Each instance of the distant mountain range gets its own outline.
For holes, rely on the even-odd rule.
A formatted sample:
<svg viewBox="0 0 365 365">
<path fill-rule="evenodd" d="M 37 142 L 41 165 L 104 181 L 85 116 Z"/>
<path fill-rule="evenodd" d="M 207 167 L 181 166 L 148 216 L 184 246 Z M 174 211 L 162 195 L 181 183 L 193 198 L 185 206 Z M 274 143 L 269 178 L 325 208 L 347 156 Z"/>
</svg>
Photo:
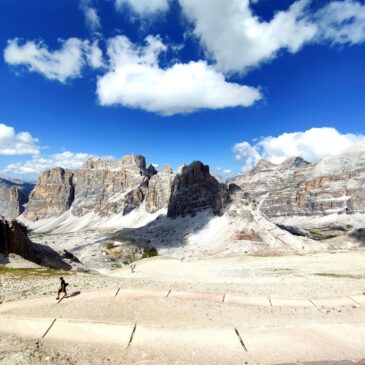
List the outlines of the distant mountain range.
<svg viewBox="0 0 365 365">
<path fill-rule="evenodd" d="M 220 250 L 232 252 L 256 252 L 261 248 L 267 250 L 305 250 L 321 246 L 315 243 L 345 235 L 352 235 L 351 242 L 363 243 L 365 222 L 365 143 L 353 146 L 341 154 L 326 158 L 315 164 L 305 161 L 299 157 L 293 157 L 279 165 L 262 159 L 254 169 L 221 183 L 210 174 L 209 167 L 198 161 L 182 166 L 175 172 L 167 165 L 158 173 L 152 165 L 147 167 L 145 157 L 138 155 L 125 156 L 119 160 L 103 160 L 89 159 L 79 170 L 68 170 L 57 168 L 45 171 L 40 177 L 32 192 L 33 186 L 19 181 L 0 179 L 1 214 L 13 217 L 17 216 L 30 227 L 39 230 L 61 232 L 73 232 L 79 229 L 109 228 L 115 230 L 124 228 L 112 237 L 114 241 L 131 242 L 146 246 L 153 245 L 170 252 L 168 246 L 181 247 L 188 243 L 193 248 L 210 250 L 209 242 Z M 177 218 L 184 220 L 185 228 L 180 227 Z M 22 207 L 30 196 L 23 213 Z"/>
</svg>

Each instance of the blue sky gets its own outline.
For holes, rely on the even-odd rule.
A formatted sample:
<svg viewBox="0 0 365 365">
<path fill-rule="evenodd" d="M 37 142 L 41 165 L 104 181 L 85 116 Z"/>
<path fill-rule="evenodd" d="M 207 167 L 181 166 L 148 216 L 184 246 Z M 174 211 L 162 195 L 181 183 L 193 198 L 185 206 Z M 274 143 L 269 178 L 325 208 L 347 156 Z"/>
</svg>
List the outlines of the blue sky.
<svg viewBox="0 0 365 365">
<path fill-rule="evenodd" d="M 146 155 L 148 163 L 178 165 L 198 159 L 210 165 L 212 171 L 225 177 L 251 168 L 262 156 L 278 164 L 295 153 L 314 162 L 324 156 L 337 153 L 352 144 L 365 140 L 365 89 L 365 2 L 353 0 L 328 1 L 290 0 L 281 1 L 279 8 L 275 0 L 231 0 L 148 0 L 40 0 L 33 2 L 22 0 L 0 0 L 0 7 L 0 123 L 0 174 L 33 179 L 44 169 L 58 165 L 77 168 L 88 156 L 118 156 L 135 153 Z"/>
</svg>

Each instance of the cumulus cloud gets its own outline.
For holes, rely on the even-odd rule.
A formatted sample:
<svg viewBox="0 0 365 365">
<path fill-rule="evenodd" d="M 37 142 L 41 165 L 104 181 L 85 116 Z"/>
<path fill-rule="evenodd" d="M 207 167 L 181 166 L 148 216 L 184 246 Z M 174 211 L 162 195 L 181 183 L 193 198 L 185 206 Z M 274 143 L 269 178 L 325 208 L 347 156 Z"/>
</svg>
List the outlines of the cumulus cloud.
<svg viewBox="0 0 365 365">
<path fill-rule="evenodd" d="M 38 144 L 39 140 L 27 132 L 18 132 L 17 134 L 13 127 L 8 126 L 4 124 L 0 124 L 0 155 L 38 155 L 40 151 L 40 148 Z"/>
<path fill-rule="evenodd" d="M 52 51 L 42 42 L 27 41 L 21 45 L 19 39 L 15 39 L 9 40 L 7 46 L 4 51 L 4 58 L 7 63 L 14 66 L 23 66 L 30 71 L 38 73 L 51 80 L 57 80 L 63 83 L 70 79 L 80 77 L 83 67 L 88 64 L 95 68 L 100 67 L 101 57 L 101 52 L 96 42 L 91 44 L 86 40 L 81 40 L 77 38 L 70 38 L 66 40 L 60 40 L 61 47 L 57 50 Z"/>
<path fill-rule="evenodd" d="M 81 0 L 80 3 L 80 8 L 83 13 L 85 18 L 85 22 L 87 26 L 90 30 L 94 31 L 98 30 L 101 26 L 100 18 L 95 7 L 93 5 L 92 0 Z"/>
<path fill-rule="evenodd" d="M 126 6 L 133 10 L 133 11 L 139 15 L 144 16 L 150 15 L 154 13 L 161 12 L 165 12 L 169 7 L 169 0 L 115 0 L 116 9 L 120 9 Z"/>
<path fill-rule="evenodd" d="M 208 56 L 216 61 L 218 68 L 225 72 L 244 72 L 276 57 L 280 50 L 286 50 L 292 53 L 298 52 L 305 44 L 329 42 L 333 44 L 353 44 L 365 42 L 365 6 L 356 1 L 350 0 L 334 1 L 315 12 L 311 11 L 312 0 L 297 0 L 286 10 L 277 12 L 270 21 L 264 21 L 252 12 L 249 0 L 231 0 L 227 2 L 219 0 L 179 0 L 185 15 L 193 24 L 193 32 L 200 40 Z"/>
<path fill-rule="evenodd" d="M 329 40 L 334 44 L 348 44 L 352 45 L 361 43 L 365 41 L 365 6 L 356 1 L 349 0 L 347 1 L 334 1 L 328 4 L 317 12 L 314 17 L 319 25 L 319 32 L 318 36 L 319 40 Z"/>
<path fill-rule="evenodd" d="M 45 170 L 57 167 L 61 167 L 71 169 L 76 169 L 80 168 L 87 158 L 98 157 L 94 155 L 86 153 L 76 153 L 68 151 L 64 152 L 55 154 L 46 157 L 39 155 L 34 156 L 31 160 L 9 164 L 4 169 L 0 170 L 0 173 L 3 174 L 14 177 L 33 180 L 35 179 Z M 103 156 L 103 158 L 112 158 L 109 156 Z"/>
<path fill-rule="evenodd" d="M 250 106 L 261 98 L 260 91 L 254 88 L 227 82 L 223 74 L 218 72 L 204 61 L 184 63 L 178 63 L 166 68 L 159 67 L 159 57 L 167 48 L 158 37 L 147 36 L 145 46 L 139 46 L 131 43 L 126 36 L 117 36 L 109 41 L 107 52 L 109 59 L 109 71 L 103 76 L 99 78 L 97 85 L 97 94 L 101 105 L 109 105 L 118 104 L 134 108 L 139 108 L 164 115 L 172 115 L 178 113 L 187 113 L 202 109 L 216 109 L 239 106 Z"/>
<path fill-rule="evenodd" d="M 301 132 L 284 133 L 276 137 L 269 136 L 261 138 L 258 142 L 251 144 L 246 141 L 235 144 L 232 150 L 235 155 L 235 159 L 243 162 L 243 171 L 253 168 L 261 158 L 263 158 L 273 163 L 279 164 L 291 157 L 301 157 L 310 162 L 316 162 L 324 157 L 336 155 L 352 145 L 361 142 L 365 141 L 365 135 L 347 134 L 342 134 L 333 128 L 324 127 L 322 128 L 314 128 Z"/>
</svg>

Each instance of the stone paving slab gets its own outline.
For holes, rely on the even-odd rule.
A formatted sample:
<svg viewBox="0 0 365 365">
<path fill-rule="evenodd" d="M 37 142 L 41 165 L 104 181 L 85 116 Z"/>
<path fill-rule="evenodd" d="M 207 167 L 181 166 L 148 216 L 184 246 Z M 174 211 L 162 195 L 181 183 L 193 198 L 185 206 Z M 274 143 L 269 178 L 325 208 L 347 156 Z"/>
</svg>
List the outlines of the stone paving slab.
<svg viewBox="0 0 365 365">
<path fill-rule="evenodd" d="M 266 297 L 245 297 L 227 293 L 224 300 L 224 303 L 229 303 L 245 305 L 252 306 L 260 306 L 271 307 L 270 300 Z"/>
<path fill-rule="evenodd" d="M 158 327 L 146 326 L 132 323 L 122 324 L 70 320 L 66 319 L 38 318 L 31 319 L 0 316 L 0 332 L 11 333 L 22 337 L 41 338 L 63 342 L 85 343 L 102 345 L 109 344 L 120 346 L 120 351 L 127 349 L 142 351 L 149 356 L 158 358 L 162 355 L 174 361 L 186 361 L 190 363 L 240 363 L 271 363 L 304 362 L 347 359 L 358 360 L 365 357 L 365 327 L 363 323 L 318 324 L 311 324 L 301 327 L 282 327 L 278 326 L 262 327 L 219 328 L 209 327 L 171 327 Z"/>
<path fill-rule="evenodd" d="M 354 301 L 360 305 L 365 307 L 365 295 L 359 295 L 357 296 L 349 296 L 350 299 Z"/>
<path fill-rule="evenodd" d="M 271 297 L 270 299 L 273 307 L 313 307 L 314 309 L 314 306 L 310 301 L 306 299 L 292 298 L 275 298 Z"/>
<path fill-rule="evenodd" d="M 16 318 L 4 316 L 0 316 L 0 332 L 16 335 L 21 337 L 30 338 L 41 338 L 52 324 L 54 319 L 47 319 L 37 318 L 33 319 L 25 318 Z"/>
<path fill-rule="evenodd" d="M 252 359 L 252 356 L 243 349 L 235 333 L 234 329 L 194 328 L 161 328 L 147 327 L 138 325 L 130 348 L 135 348 L 140 349 L 152 356 L 169 356 L 172 361 L 187 361 L 187 363 L 195 363 L 205 359 L 205 363 L 209 364 L 218 363 L 222 364 L 239 363 Z"/>
<path fill-rule="evenodd" d="M 73 320 L 61 319 L 57 319 L 45 338 L 55 340 L 76 342 L 93 343 L 110 343 L 126 347 L 129 341 L 134 325 L 135 324 L 117 324 L 93 322 L 78 322 Z"/>
<path fill-rule="evenodd" d="M 149 298 L 153 297 L 158 298 L 166 298 L 168 293 L 169 293 L 169 290 L 148 290 L 128 289 L 120 289 L 116 297 L 117 300 L 134 299 L 142 299 L 147 297 Z"/>
<path fill-rule="evenodd" d="M 169 295 L 169 298 L 178 298 L 194 300 L 206 300 L 211 301 L 222 302 L 223 300 L 223 294 L 203 293 L 195 292 L 179 291 L 175 291 L 173 289 Z"/>
<path fill-rule="evenodd" d="M 354 306 L 359 307 L 360 305 L 355 303 L 354 301 L 347 297 L 342 297 L 344 298 L 339 298 L 319 299 L 312 299 L 312 302 L 318 307 L 330 307 L 349 306 Z"/>
<path fill-rule="evenodd" d="M 240 328 L 239 330 L 242 338 L 247 348 L 248 352 L 253 353 L 256 361 L 269 363 L 304 362 L 330 360 L 337 360 L 361 358 L 365 356 L 365 346 L 359 346 L 359 351 L 354 358 L 355 354 L 346 347 L 346 342 L 342 336 L 335 336 L 340 329 L 334 325 L 312 325 L 314 326 L 299 328 L 266 328 L 250 329 Z M 360 335 L 354 332 L 352 326 L 348 326 L 343 336 L 347 336 L 347 344 L 354 335 Z M 365 334 L 365 327 L 361 332 L 363 341 Z"/>
</svg>

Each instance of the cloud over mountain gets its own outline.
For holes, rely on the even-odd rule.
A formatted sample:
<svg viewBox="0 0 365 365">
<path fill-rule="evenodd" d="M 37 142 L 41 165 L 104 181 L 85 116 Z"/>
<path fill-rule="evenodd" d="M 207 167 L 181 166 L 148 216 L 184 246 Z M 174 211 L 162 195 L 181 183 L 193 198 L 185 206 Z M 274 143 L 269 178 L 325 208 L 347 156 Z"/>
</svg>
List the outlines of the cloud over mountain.
<svg viewBox="0 0 365 365">
<path fill-rule="evenodd" d="M 281 163 L 287 159 L 296 156 L 301 157 L 310 162 L 316 162 L 324 157 L 336 155 L 354 144 L 365 141 L 365 135 L 348 133 L 343 135 L 334 128 L 322 127 L 324 128 L 312 128 L 306 131 L 298 132 L 284 133 L 275 137 L 271 136 L 263 137 L 257 142 L 252 144 L 246 141 L 235 144 L 232 149 L 236 160 L 243 162 L 242 170 L 245 171 L 254 167 L 261 158 L 265 159 L 276 164 Z"/>
</svg>

